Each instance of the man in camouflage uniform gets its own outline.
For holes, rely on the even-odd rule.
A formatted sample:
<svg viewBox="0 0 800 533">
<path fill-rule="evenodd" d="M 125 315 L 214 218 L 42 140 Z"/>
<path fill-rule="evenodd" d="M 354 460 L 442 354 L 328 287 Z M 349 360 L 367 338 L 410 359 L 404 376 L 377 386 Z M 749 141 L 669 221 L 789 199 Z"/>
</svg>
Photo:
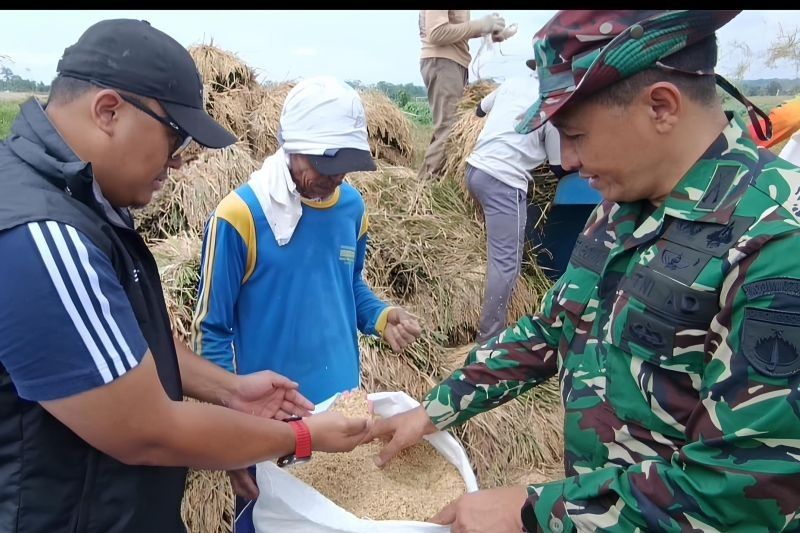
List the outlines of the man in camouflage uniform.
<svg viewBox="0 0 800 533">
<path fill-rule="evenodd" d="M 538 33 L 534 45 L 543 94 L 518 125 L 519 132 L 531 131 L 549 119 L 560 130 L 563 167 L 578 169 L 604 197 L 577 242 L 567 270 L 542 301 L 541 309 L 470 353 L 465 364 L 426 396 L 420 408 L 376 423 L 372 435 L 391 440 L 376 461 L 381 464 L 428 432 L 446 429 L 519 396 L 551 376 L 558 375 L 565 409 L 565 479 L 548 483 L 492 489 L 465 495 L 443 509 L 432 521 L 453 524 L 452 532 L 561 531 L 798 530 L 800 518 L 800 263 L 795 256 L 800 245 L 800 169 L 758 148 L 742 123 L 721 109 L 713 81 L 750 105 L 726 80 L 713 74 L 716 57 L 715 31 L 735 16 L 735 11 L 562 11 Z"/>
</svg>

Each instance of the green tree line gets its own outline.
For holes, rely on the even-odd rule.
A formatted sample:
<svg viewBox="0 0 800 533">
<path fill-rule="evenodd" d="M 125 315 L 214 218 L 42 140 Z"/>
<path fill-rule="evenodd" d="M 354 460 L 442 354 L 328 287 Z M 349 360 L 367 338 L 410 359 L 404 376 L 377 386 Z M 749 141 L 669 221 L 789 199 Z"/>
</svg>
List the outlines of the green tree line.
<svg viewBox="0 0 800 533">
<path fill-rule="evenodd" d="M 50 86 L 41 82 L 25 79 L 12 71 L 10 67 L 0 64 L 0 91 L 21 92 L 45 92 L 49 91 Z"/>
</svg>

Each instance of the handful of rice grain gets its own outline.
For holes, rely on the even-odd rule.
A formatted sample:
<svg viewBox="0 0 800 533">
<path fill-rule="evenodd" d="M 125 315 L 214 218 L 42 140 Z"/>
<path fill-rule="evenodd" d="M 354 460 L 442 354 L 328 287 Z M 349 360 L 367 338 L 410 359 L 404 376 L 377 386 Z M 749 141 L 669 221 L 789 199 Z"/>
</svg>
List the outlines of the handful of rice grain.
<svg viewBox="0 0 800 533">
<path fill-rule="evenodd" d="M 341 507 L 359 517 L 377 520 L 401 520 L 424 521 L 429 519 L 450 502 L 466 492 L 466 487 L 463 479 L 457 469 L 444 458 L 431 444 L 424 440 L 402 451 L 381 470 L 374 464 L 373 457 L 377 455 L 384 444 L 376 441 L 362 445 L 347 453 L 335 453 L 315 452 L 310 462 L 292 466 L 289 472 L 315 489 Z M 331 409 L 350 417 L 370 417 L 366 392 L 360 390 L 338 397 Z"/>
</svg>

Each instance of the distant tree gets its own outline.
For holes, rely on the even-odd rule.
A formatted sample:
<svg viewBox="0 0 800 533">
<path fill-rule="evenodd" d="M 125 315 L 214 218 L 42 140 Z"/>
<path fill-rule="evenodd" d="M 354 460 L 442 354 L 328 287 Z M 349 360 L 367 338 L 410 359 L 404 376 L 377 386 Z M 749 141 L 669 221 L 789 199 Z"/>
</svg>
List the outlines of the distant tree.
<svg viewBox="0 0 800 533">
<path fill-rule="evenodd" d="M 3 81 L 8 82 L 15 76 L 13 72 L 9 67 L 5 66 L 0 66 L 0 77 L 1 77 Z"/>
<path fill-rule="evenodd" d="M 758 87 L 751 84 L 745 84 L 741 89 L 743 94 L 746 96 L 753 96 L 757 95 L 758 89 Z"/>
<path fill-rule="evenodd" d="M 779 81 L 772 79 L 767 85 L 765 89 L 765 95 L 774 96 L 779 95 L 782 91 L 782 87 Z"/>
<path fill-rule="evenodd" d="M 404 89 L 400 89 L 397 94 L 395 101 L 400 108 L 404 107 L 410 100 L 408 93 Z"/>
<path fill-rule="evenodd" d="M 405 102 L 409 101 L 417 97 L 423 97 L 427 94 L 424 87 L 415 85 L 411 83 L 402 84 L 395 84 L 384 81 L 380 81 L 375 84 L 375 88 L 383 93 L 395 102 L 399 102 L 400 99 L 404 99 Z"/>
<path fill-rule="evenodd" d="M 8 66 L 0 66 L 0 90 L 16 92 L 32 92 L 36 91 L 41 92 L 45 92 L 49 91 L 49 86 L 42 83 L 31 80 L 25 79 L 14 73 Z"/>
<path fill-rule="evenodd" d="M 345 80 L 346 83 L 355 89 L 361 89 L 365 88 L 361 80 Z"/>
</svg>

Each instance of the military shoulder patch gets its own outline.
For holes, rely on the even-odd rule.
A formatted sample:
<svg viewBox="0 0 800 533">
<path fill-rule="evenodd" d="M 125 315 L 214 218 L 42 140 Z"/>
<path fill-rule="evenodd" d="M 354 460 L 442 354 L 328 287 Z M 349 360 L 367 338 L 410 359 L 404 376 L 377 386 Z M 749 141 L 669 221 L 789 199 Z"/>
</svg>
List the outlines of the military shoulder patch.
<svg viewBox="0 0 800 533">
<path fill-rule="evenodd" d="M 740 350 L 750 363 L 759 373 L 772 377 L 788 377 L 800 373 L 800 313 L 766 309 L 746 308 L 744 321 L 742 326 Z"/>
<path fill-rule="evenodd" d="M 791 278 L 771 278 L 748 283 L 742 286 L 748 300 L 752 300 L 761 297 L 779 295 L 786 295 L 800 298 L 800 280 Z"/>
</svg>

